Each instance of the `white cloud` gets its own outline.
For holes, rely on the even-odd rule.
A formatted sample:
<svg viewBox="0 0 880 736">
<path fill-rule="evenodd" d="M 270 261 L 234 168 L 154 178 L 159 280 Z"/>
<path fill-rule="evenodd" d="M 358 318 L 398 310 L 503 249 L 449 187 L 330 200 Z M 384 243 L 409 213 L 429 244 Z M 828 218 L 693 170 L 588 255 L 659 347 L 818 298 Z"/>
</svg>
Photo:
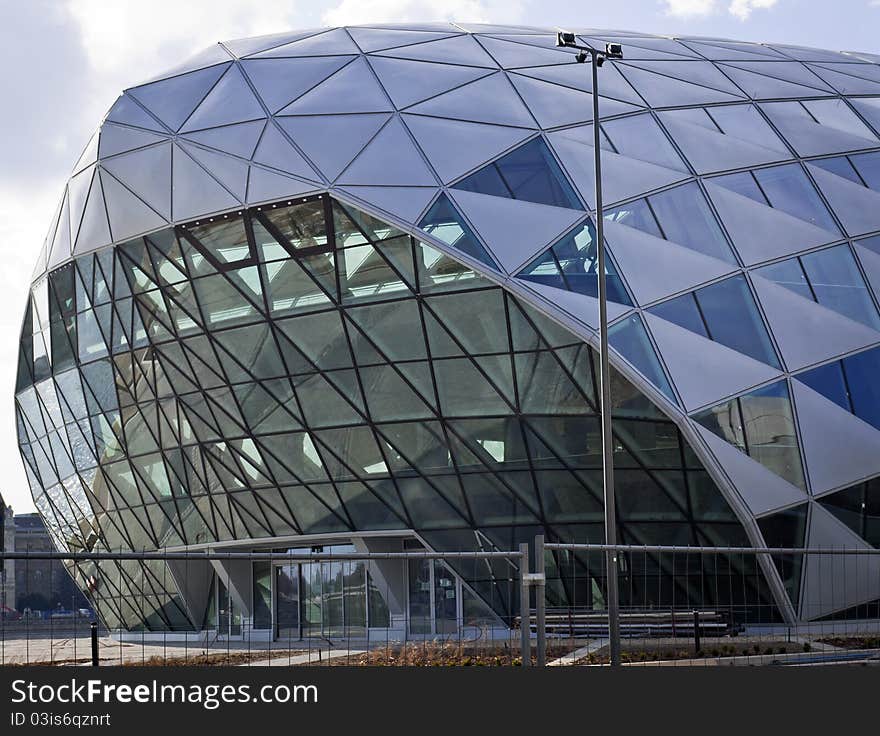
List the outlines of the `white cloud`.
<svg viewBox="0 0 880 736">
<path fill-rule="evenodd" d="M 122 86 L 130 86 L 141 77 L 150 76 L 181 61 L 191 54 L 220 40 L 280 32 L 297 26 L 296 4 L 286 0 L 262 0 L 258 3 L 241 0 L 186 1 L 174 0 L 67 0 L 68 13 L 78 25 L 83 44 L 92 67 L 98 74 L 123 78 Z"/>
<path fill-rule="evenodd" d="M 717 0 L 663 0 L 666 14 L 679 17 L 693 17 L 706 16 L 712 14 L 717 11 L 718 6 Z"/>
<path fill-rule="evenodd" d="M 666 14 L 684 18 L 704 17 L 716 14 L 724 10 L 741 20 L 747 20 L 754 10 L 772 8 L 779 0 L 730 0 L 726 3 L 719 0 L 662 0 Z M 873 3 L 878 3 L 880 0 L 872 0 Z"/>
<path fill-rule="evenodd" d="M 19 336 L 30 283 L 38 252 L 55 210 L 63 182 L 53 179 L 39 187 L 30 186 L 24 191 L 13 183 L 0 182 L 0 243 L 4 244 L 3 267 L 0 271 L 0 291 L 3 307 L 0 314 L 0 396 L 9 397 L 13 396 L 18 359 Z M 4 406 L 2 432 L 0 436 L 0 464 L 4 469 L 2 493 L 5 502 L 19 512 L 26 512 L 34 508 L 19 452 L 10 402 L 8 410 Z"/>
<path fill-rule="evenodd" d="M 327 9 L 322 16 L 322 21 L 329 25 L 355 24 L 388 22 L 439 21 L 495 22 L 509 24 L 515 24 L 522 16 L 523 6 L 521 2 L 504 2 L 504 0 L 341 0 L 338 5 Z"/>
<path fill-rule="evenodd" d="M 753 11 L 757 9 L 767 9 L 773 7 L 777 2 L 777 0 L 731 0 L 728 10 L 730 13 L 741 20 L 747 20 Z"/>
</svg>

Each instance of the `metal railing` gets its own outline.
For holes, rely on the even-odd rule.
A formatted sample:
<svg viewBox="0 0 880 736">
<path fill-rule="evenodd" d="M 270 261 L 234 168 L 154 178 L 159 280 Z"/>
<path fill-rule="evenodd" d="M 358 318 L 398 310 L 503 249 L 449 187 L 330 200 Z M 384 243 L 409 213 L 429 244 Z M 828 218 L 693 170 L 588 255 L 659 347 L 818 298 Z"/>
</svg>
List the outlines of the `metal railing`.
<svg viewBox="0 0 880 736">
<path fill-rule="evenodd" d="M 61 559 L 90 597 L 89 610 L 16 610 L 6 603 L 0 616 L 0 664 L 115 664 L 370 665 L 489 664 L 523 666 L 608 665 L 615 633 L 624 665 L 691 665 L 880 663 L 880 550 L 546 543 L 541 535 L 516 550 L 443 552 L 427 550 L 351 552 L 221 551 L 7 552 L 2 560 L 32 566 Z M 608 558 L 614 560 L 621 605 L 614 626 L 605 601 Z"/>
</svg>

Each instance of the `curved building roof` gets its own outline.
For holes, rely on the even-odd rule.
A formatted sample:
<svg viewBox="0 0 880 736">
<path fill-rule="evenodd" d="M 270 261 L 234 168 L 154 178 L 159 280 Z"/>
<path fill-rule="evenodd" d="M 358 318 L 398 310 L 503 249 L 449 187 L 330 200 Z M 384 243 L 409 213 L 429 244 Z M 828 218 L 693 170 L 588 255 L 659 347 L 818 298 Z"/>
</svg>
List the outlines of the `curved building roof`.
<svg viewBox="0 0 880 736">
<path fill-rule="evenodd" d="M 880 354 L 880 56 L 702 38 L 673 38 L 591 30 L 580 35 L 585 44 L 622 43 L 624 58 L 599 69 L 604 192 L 614 364 L 680 426 L 741 512 L 755 521 L 810 504 L 807 544 L 875 545 L 839 519 L 843 493 L 880 474 L 880 398 L 874 384 Z M 234 210 L 328 192 L 455 257 L 595 345 L 596 327 L 592 104 L 589 67 L 576 64 L 574 52 L 555 47 L 555 30 L 456 24 L 424 25 L 319 29 L 218 43 L 174 69 L 125 91 L 114 104 L 76 164 L 39 259 L 35 280 L 78 256 L 174 225 L 193 225 Z"/>
</svg>

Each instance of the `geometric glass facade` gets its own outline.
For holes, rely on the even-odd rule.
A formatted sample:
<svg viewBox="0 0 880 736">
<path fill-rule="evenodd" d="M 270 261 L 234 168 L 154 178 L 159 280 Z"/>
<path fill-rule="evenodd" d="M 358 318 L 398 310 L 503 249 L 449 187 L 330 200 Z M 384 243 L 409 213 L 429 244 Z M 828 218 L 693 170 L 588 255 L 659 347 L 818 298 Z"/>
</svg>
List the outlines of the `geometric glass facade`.
<svg viewBox="0 0 880 736">
<path fill-rule="evenodd" d="M 38 260 L 23 320 L 15 397 L 19 444 L 33 496 L 59 548 L 74 550 L 193 548 L 279 549 L 396 543 L 444 550 L 511 549 L 541 532 L 550 540 L 584 542 L 604 539 L 594 350 L 598 345 L 593 125 L 601 126 L 619 539 L 636 544 L 876 546 L 874 485 L 880 474 L 880 394 L 875 387 L 880 328 L 880 85 L 874 56 L 784 46 L 588 31 L 584 44 L 622 43 L 624 58 L 599 70 L 600 121 L 592 120 L 590 75 L 548 30 L 439 22 L 415 26 L 334 28 L 223 42 L 119 96 L 75 165 Z M 279 625 L 278 600 L 297 600 L 296 628 L 326 586 L 344 606 L 319 625 L 364 627 L 400 615 L 365 572 L 300 563 L 252 570 L 252 581 L 196 590 L 177 565 L 131 563 L 100 576 L 83 564 L 77 578 L 110 625 L 164 629 L 240 628 L 245 587 L 251 623 Z M 720 569 L 677 571 L 678 591 L 660 561 L 632 556 L 621 566 L 623 602 L 665 606 L 699 591 L 703 604 L 759 606 L 766 617 L 820 619 L 880 598 L 880 585 L 830 602 L 829 580 L 808 561 L 746 568 L 731 555 Z M 427 564 L 407 572 L 410 613 L 430 611 L 435 632 L 454 614 L 445 594 L 454 589 L 458 607 L 502 618 L 515 614 L 518 599 L 503 565 Z M 551 603 L 603 605 L 604 580 L 597 559 L 559 556 L 547 587 Z"/>
</svg>

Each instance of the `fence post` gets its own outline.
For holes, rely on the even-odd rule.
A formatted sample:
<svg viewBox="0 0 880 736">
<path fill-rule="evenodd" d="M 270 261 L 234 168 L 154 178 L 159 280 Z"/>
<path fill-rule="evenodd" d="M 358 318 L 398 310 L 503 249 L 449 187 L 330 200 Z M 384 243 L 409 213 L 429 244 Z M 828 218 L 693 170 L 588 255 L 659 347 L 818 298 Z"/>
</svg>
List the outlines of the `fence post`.
<svg viewBox="0 0 880 736">
<path fill-rule="evenodd" d="M 98 624 L 95 620 L 90 623 L 91 653 L 91 665 L 95 667 L 99 666 L 98 634 Z"/>
<path fill-rule="evenodd" d="M 535 540 L 535 574 L 536 618 L 537 646 L 536 657 L 538 667 L 544 667 L 546 663 L 546 626 L 545 603 L 545 583 L 546 577 L 544 543 L 544 535 L 536 535 Z"/>
<path fill-rule="evenodd" d="M 694 651 L 695 655 L 698 655 L 701 649 L 700 619 L 699 610 L 693 610 L 694 634 Z"/>
<path fill-rule="evenodd" d="M 529 552 L 527 543 L 523 543 L 519 545 L 520 559 L 520 605 L 521 613 L 520 617 L 521 649 L 522 667 L 531 667 L 530 628 L 530 608 L 528 579 L 529 569 Z"/>
</svg>

